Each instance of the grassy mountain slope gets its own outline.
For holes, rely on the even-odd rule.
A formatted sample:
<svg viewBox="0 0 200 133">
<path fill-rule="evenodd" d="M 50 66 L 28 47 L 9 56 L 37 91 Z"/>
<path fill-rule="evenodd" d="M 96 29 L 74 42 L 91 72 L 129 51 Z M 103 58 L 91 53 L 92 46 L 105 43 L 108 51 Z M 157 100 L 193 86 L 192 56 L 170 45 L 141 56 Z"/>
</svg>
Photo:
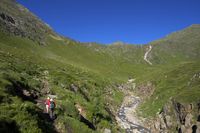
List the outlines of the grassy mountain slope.
<svg viewBox="0 0 200 133">
<path fill-rule="evenodd" d="M 139 46 L 123 44 L 108 45 L 108 46 L 90 43 L 84 44 L 59 36 L 50 28 L 26 9 L 12 0 L 2 0 L 0 3 L 0 66 L 0 124 L 0 130 L 4 130 L 8 131 L 10 126 L 15 126 L 14 130 L 24 132 L 42 132 L 80 132 L 101 132 L 105 128 L 110 128 L 115 133 L 118 128 L 113 115 L 123 98 L 123 93 L 117 89 L 116 85 L 126 82 L 129 77 L 136 78 L 137 86 L 137 93 L 144 98 L 144 102 L 141 106 L 139 112 L 146 117 L 155 116 L 161 109 L 169 99 L 173 98 L 184 103 L 197 103 L 199 100 L 199 90 L 200 84 L 199 79 L 196 75 L 200 73 L 199 65 L 200 47 L 200 25 L 193 25 L 181 31 L 171 34 L 165 38 L 149 43 L 154 47 L 147 58 L 154 64 L 152 66 L 148 65 L 143 59 L 145 53 L 148 45 Z M 56 112 L 58 117 L 54 123 L 49 121 L 44 114 L 41 106 L 36 105 L 36 100 L 44 99 L 47 95 L 43 92 L 45 88 L 45 83 L 49 83 L 47 88 L 50 88 L 50 93 L 59 96 L 56 100 L 58 106 Z M 93 130 L 78 116 L 77 104 L 82 106 L 90 125 L 94 126 L 97 130 Z M 143 86 L 148 86 L 150 83 L 150 87 L 145 90 Z M 76 86 L 77 90 L 72 87 L 72 83 Z M 23 95 L 28 91 L 31 95 Z"/>
<path fill-rule="evenodd" d="M 169 35 L 162 39 L 154 41 L 150 43 L 153 47 L 151 54 L 150 59 L 154 63 L 162 63 L 160 64 L 167 63 L 172 63 L 184 61 L 196 60 L 199 59 L 200 55 L 200 25 L 198 24 L 194 24 L 189 27 L 177 32 L 175 32 Z"/>
<path fill-rule="evenodd" d="M 140 112 L 142 112 L 145 117 L 150 117 L 154 116 L 159 112 L 161 111 L 163 107 L 170 99 L 174 99 L 182 103 L 188 103 L 186 104 L 192 103 L 195 105 L 200 101 L 199 97 L 200 93 L 199 89 L 200 85 L 199 81 L 199 77 L 194 75 L 199 75 L 200 71 L 199 64 L 200 66 L 200 62 L 192 61 L 191 62 L 187 62 L 179 63 L 178 65 L 174 65 L 170 67 L 162 66 L 155 71 L 150 73 L 148 73 L 150 74 L 145 76 L 145 81 L 142 82 L 142 84 L 150 82 L 153 84 L 152 88 L 153 93 L 150 94 L 140 108 Z"/>
<path fill-rule="evenodd" d="M 108 79 L 90 71 L 85 71 L 85 69 L 77 68 L 62 61 L 51 59 L 43 54 L 48 51 L 46 51 L 40 46 L 29 40 L 11 36 L 9 37 L 1 33 L 1 38 L 5 38 L 0 43 L 1 47 L 0 51 L 1 55 L 1 67 L 0 65 L 1 73 L 0 83 L 1 85 L 1 102 L 0 106 L 1 110 L 1 115 L 0 117 L 3 125 L 8 127 L 3 127 L 2 131 L 9 129 L 9 123 L 14 123 L 16 130 L 24 132 L 35 132 L 53 132 L 59 129 L 59 132 L 68 130 L 73 132 L 77 132 L 81 130 L 84 132 L 94 132 L 89 128 L 80 120 L 77 109 L 75 106 L 77 103 L 83 107 L 85 111 L 88 120 L 99 130 L 104 127 L 113 128 L 115 131 L 116 126 L 112 124 L 115 120 L 107 109 L 107 103 L 112 104 L 114 109 L 119 105 L 123 95 L 122 95 L 120 91 L 111 86 L 111 83 Z M 48 82 L 51 94 L 55 94 L 58 98 L 56 100 L 58 106 L 56 113 L 58 117 L 54 123 L 54 125 L 44 116 L 42 108 L 38 108 L 35 103 L 35 100 L 40 99 L 45 99 L 46 95 L 42 93 L 44 86 L 43 81 Z M 32 92 L 36 97 L 24 95 L 24 90 Z M 77 92 L 71 91 L 71 84 L 74 84 L 78 88 Z M 111 93 L 116 97 L 110 97 L 109 93 Z M 45 75 L 46 70 L 49 74 Z M 106 88 L 110 85 L 110 89 Z M 33 50 L 39 50 L 36 52 Z M 100 96 L 104 95 L 104 97 Z"/>
</svg>

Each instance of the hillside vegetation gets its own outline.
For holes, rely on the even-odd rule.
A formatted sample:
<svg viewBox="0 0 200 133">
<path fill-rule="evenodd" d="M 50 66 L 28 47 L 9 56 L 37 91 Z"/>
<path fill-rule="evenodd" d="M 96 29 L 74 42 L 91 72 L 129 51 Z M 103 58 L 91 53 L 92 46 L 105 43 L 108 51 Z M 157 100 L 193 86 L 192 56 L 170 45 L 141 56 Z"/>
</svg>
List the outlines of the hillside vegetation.
<svg viewBox="0 0 200 133">
<path fill-rule="evenodd" d="M 13 0 L 2 0 L 0 3 L 0 132 L 66 132 L 103 132 L 105 128 L 110 129 L 114 132 L 124 132 L 118 126 L 115 119 L 116 113 L 120 106 L 124 96 L 124 90 L 119 89 L 119 86 L 126 83 L 129 78 L 136 79 L 136 88 L 132 91 L 141 97 L 143 101 L 138 110 L 138 114 L 149 119 L 156 117 L 158 113 L 162 112 L 164 106 L 171 100 L 177 101 L 183 104 L 199 104 L 200 86 L 200 24 L 193 25 L 183 30 L 171 34 L 164 38 L 154 41 L 147 45 L 133 45 L 123 44 L 103 45 L 95 43 L 90 43 L 84 44 L 61 36 L 57 34 L 28 10 Z M 57 96 L 56 101 L 57 105 L 56 112 L 57 117 L 54 121 L 50 121 L 44 111 L 42 102 L 49 94 Z M 150 65 L 142 59 L 150 44 L 153 48 L 148 55 L 148 59 L 154 64 Z M 80 107 L 83 111 L 82 113 L 78 112 Z"/>
<path fill-rule="evenodd" d="M 11 126 L 8 124 L 15 124 L 17 130 L 19 127 L 19 131 L 26 132 L 35 132 L 54 131 L 51 129 L 55 126 L 62 131 L 66 129 L 73 132 L 77 132 L 81 130 L 84 132 L 92 132 L 80 119 L 75 104 L 78 104 L 82 106 L 86 112 L 88 121 L 94 124 L 95 128 L 107 127 L 112 128 L 111 124 L 114 118 L 109 113 L 107 109 L 107 103 L 112 104 L 114 109 L 119 105 L 123 95 L 112 85 L 110 80 L 95 73 L 89 72 L 85 69 L 77 68 L 69 64 L 42 56 L 45 51 L 41 50 L 36 52 L 33 51 L 41 47 L 31 41 L 22 39 L 17 37 L 8 37 L 1 34 L 1 36 L 8 41 L 1 40 L 1 47 L 0 51 L 1 55 L 1 81 L 1 120 L 5 127 L 6 126 Z M 58 118 L 56 120 L 54 125 L 43 116 L 43 110 L 36 105 L 36 101 L 39 99 L 45 99 L 47 95 L 43 92 L 45 88 L 45 82 L 47 83 L 51 94 L 58 95 L 56 101 L 58 105 L 57 114 Z M 73 91 L 72 84 L 76 85 L 77 89 Z M 25 95 L 23 91 L 28 91 L 31 95 Z M 116 97 L 110 97 L 108 93 L 112 93 Z M 6 127 L 2 131 L 10 129 Z M 14 44 L 17 46 L 10 45 L 8 44 Z M 14 43 L 20 44 L 18 46 Z M 104 97 L 100 96 L 104 95 Z"/>
</svg>

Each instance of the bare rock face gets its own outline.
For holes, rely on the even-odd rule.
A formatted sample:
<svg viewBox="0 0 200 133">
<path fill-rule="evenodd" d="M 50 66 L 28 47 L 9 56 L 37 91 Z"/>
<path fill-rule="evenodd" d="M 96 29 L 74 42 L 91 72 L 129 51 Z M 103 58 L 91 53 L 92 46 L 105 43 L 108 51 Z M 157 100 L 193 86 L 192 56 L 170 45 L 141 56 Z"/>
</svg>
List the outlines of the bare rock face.
<svg viewBox="0 0 200 133">
<path fill-rule="evenodd" d="M 191 113 L 188 113 L 185 118 L 185 127 L 186 127 L 190 128 L 192 124 L 192 120 L 193 116 Z"/>
<path fill-rule="evenodd" d="M 165 118 L 166 120 L 166 124 L 167 128 L 171 128 L 173 126 L 172 119 L 169 115 L 166 115 Z"/>
<path fill-rule="evenodd" d="M 147 127 L 150 127 L 152 132 L 159 133 L 169 133 L 173 132 L 184 133 L 200 133 L 200 115 L 198 111 L 199 105 L 200 104 L 195 105 L 191 104 L 182 104 L 173 100 L 172 101 L 165 105 L 160 113 L 153 119 L 149 121 L 148 121 L 146 125 L 150 125 Z M 195 118 L 195 116 L 198 116 L 198 118 Z"/>
<path fill-rule="evenodd" d="M 6 22 L 11 24 L 15 25 L 15 21 L 12 17 L 7 15 L 4 13 L 0 13 L 0 17 L 6 24 Z"/>
<path fill-rule="evenodd" d="M 30 38 L 29 39 L 37 42 L 40 44 L 45 44 L 46 38 L 47 35 L 50 34 L 54 35 L 55 34 L 51 28 L 46 24 L 44 23 L 37 17 L 29 11 L 24 7 L 19 4 L 14 0 L 1 0 L 0 3 L 0 31 L 1 31 L 14 35 L 22 37 Z"/>
<path fill-rule="evenodd" d="M 154 123 L 154 125 L 153 129 L 156 129 L 153 131 L 159 130 L 161 126 L 160 123 L 161 125 L 160 120 L 161 119 L 157 119 Z"/>
</svg>

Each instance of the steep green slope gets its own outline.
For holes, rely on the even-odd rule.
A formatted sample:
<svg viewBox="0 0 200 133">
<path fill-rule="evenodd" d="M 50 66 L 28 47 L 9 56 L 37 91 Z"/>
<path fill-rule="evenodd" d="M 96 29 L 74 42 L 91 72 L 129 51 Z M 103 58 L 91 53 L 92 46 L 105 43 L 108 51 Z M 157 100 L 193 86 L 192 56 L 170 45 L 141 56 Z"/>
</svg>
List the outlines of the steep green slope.
<svg viewBox="0 0 200 133">
<path fill-rule="evenodd" d="M 79 44 L 74 44 L 62 45 L 55 41 L 51 39 L 50 42 L 51 42 L 49 46 L 47 48 L 48 50 L 53 52 L 54 54 L 59 56 L 62 57 L 62 61 L 65 61 L 75 66 L 83 68 L 87 70 L 90 70 L 101 75 L 120 80 L 127 80 L 129 76 L 138 75 L 142 72 L 136 69 L 142 67 L 140 68 L 148 67 L 148 65 L 147 65 L 143 62 L 145 64 L 134 63 L 136 62 L 138 58 L 133 56 L 131 57 L 135 59 L 129 60 L 125 60 L 126 57 L 121 56 L 119 55 L 115 55 L 119 52 L 116 51 L 116 54 L 112 54 L 109 52 L 97 52 L 92 49 L 86 47 Z M 141 56 L 140 61 L 142 58 Z"/>
<path fill-rule="evenodd" d="M 78 109 L 76 108 L 76 104 L 82 106 L 86 115 L 85 117 L 89 123 L 95 127 L 99 131 L 106 127 L 115 130 L 117 126 L 113 125 L 115 122 L 113 117 L 107 106 L 108 104 L 115 108 L 120 104 L 123 96 L 119 90 L 111 86 L 111 82 L 108 79 L 90 71 L 83 69 L 74 67 L 56 57 L 59 60 L 49 59 L 48 50 L 44 49 L 33 42 L 29 40 L 11 36 L 6 36 L 2 33 L 0 38 L 3 38 L 0 43 L 1 46 L 0 51 L 1 56 L 0 57 L 1 62 L 0 67 L 1 71 L 0 76 L 0 89 L 1 93 L 0 96 L 1 100 L 0 105 L 1 111 L 0 115 L 1 123 L 1 131 L 9 131 L 9 127 L 13 124 L 16 128 L 16 131 L 27 132 L 52 132 L 58 131 L 61 132 L 69 131 L 74 132 L 93 132 L 95 131 L 87 127 L 87 123 L 82 122 L 78 114 Z M 45 99 L 47 95 L 43 93 L 44 87 L 44 81 L 48 83 L 51 94 L 58 95 L 56 101 L 58 106 L 56 110 L 57 118 L 53 123 L 44 115 L 42 106 L 36 106 L 37 100 Z M 79 89 L 76 91 L 72 89 L 72 83 Z M 112 92 L 113 97 L 109 96 Z"/>
<path fill-rule="evenodd" d="M 25 50 L 37 55 L 43 56 L 46 58 L 53 59 L 60 62 L 70 64 L 76 67 L 84 69 L 86 71 L 91 71 L 95 73 L 100 74 L 107 77 L 115 80 L 122 81 L 127 80 L 129 76 L 134 76 L 139 75 L 146 69 L 142 70 L 138 70 L 137 68 L 144 68 L 149 66 L 145 62 L 144 64 L 134 63 L 134 60 L 125 60 L 123 56 L 112 54 L 100 52 L 97 52 L 89 48 L 75 42 L 67 42 L 64 40 L 57 40 L 49 36 L 47 40 L 47 45 L 45 46 L 40 46 L 31 42 L 26 39 L 24 40 L 16 37 L 10 37 L 5 34 L 2 33 L 2 40 L 0 40 L 4 42 L 9 46 L 10 46 Z M 26 43 L 25 44 L 21 43 L 22 40 Z M 131 57 L 136 59 L 137 61 L 137 57 Z M 141 57 L 140 61 L 143 58 Z"/>
<path fill-rule="evenodd" d="M 150 54 L 150 61 L 151 59 L 153 63 L 163 64 L 163 63 L 167 64 L 168 63 L 173 63 L 182 61 L 186 61 L 195 60 L 199 59 L 200 55 L 200 25 L 198 24 L 194 24 L 189 27 L 177 32 L 175 32 L 162 39 L 154 41 L 150 43 L 153 47 L 153 48 Z"/>
</svg>

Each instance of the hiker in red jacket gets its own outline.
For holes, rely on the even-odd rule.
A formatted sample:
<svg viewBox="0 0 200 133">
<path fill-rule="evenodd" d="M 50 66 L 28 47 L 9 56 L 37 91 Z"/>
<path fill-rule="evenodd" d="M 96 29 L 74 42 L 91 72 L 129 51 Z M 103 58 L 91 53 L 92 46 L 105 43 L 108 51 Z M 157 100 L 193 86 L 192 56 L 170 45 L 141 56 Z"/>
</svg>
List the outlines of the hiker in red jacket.
<svg viewBox="0 0 200 133">
<path fill-rule="evenodd" d="M 45 102 L 46 108 L 46 113 L 49 113 L 50 102 L 50 98 L 48 97 Z"/>
</svg>

